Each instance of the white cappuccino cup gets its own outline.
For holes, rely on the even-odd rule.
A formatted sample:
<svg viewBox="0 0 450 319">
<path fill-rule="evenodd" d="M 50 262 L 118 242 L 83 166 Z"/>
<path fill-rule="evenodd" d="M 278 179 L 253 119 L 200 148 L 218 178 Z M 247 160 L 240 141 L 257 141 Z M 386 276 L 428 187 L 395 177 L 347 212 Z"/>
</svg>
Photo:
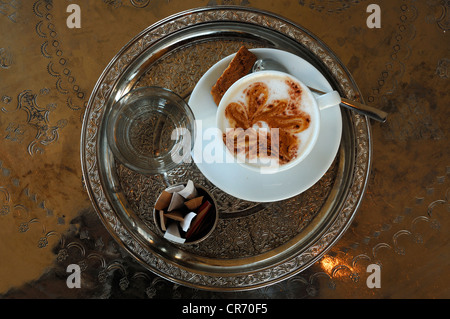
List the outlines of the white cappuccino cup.
<svg viewBox="0 0 450 319">
<path fill-rule="evenodd" d="M 218 130 L 222 136 L 223 146 L 234 161 L 249 169 L 272 174 L 292 168 L 306 158 L 314 147 L 320 131 L 320 113 L 323 109 L 339 105 L 341 99 L 337 91 L 333 91 L 316 97 L 303 82 L 289 74 L 277 71 L 259 71 L 243 77 L 237 81 L 226 91 L 219 104 L 216 117 L 216 123 Z"/>
</svg>

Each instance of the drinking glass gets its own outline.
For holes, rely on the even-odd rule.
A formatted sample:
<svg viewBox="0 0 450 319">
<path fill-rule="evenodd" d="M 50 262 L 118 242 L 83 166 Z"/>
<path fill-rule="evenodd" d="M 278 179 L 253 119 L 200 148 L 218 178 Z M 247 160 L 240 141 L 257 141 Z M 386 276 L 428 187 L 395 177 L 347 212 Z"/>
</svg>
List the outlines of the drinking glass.
<svg viewBox="0 0 450 319">
<path fill-rule="evenodd" d="M 195 119 L 192 111 L 187 103 L 177 94 L 167 89 L 159 87 L 144 87 L 130 91 L 114 104 L 108 115 L 106 132 L 109 145 L 116 158 L 127 167 L 142 174 L 163 174 L 182 163 L 191 161 L 191 153 L 195 139 Z"/>
</svg>

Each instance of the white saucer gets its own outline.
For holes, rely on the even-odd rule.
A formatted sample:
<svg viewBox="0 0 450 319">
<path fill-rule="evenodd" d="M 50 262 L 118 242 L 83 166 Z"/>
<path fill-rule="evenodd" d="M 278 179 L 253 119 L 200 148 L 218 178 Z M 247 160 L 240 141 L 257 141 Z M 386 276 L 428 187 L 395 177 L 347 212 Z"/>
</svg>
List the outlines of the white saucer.
<svg viewBox="0 0 450 319">
<path fill-rule="evenodd" d="M 206 178 L 223 191 L 235 197 L 245 200 L 257 202 L 270 202 L 290 198 L 303 192 L 315 184 L 326 172 L 334 160 L 340 145 L 342 130 L 342 119 L 339 105 L 321 111 L 321 130 L 315 146 L 307 158 L 291 169 L 273 174 L 262 174 L 245 168 L 237 163 L 218 163 L 204 158 L 204 154 L 209 152 L 204 147 L 210 148 L 213 138 L 203 134 L 208 129 L 215 128 L 216 124 L 215 118 L 217 109 L 210 92 L 212 87 L 233 58 L 234 54 L 223 59 L 210 68 L 198 82 L 191 95 L 189 103 L 197 122 L 197 137 L 193 153 L 193 158 L 197 166 Z M 326 92 L 332 91 L 332 87 L 321 73 L 308 62 L 297 56 L 285 51 L 266 48 L 250 49 L 259 58 L 273 58 L 280 62 L 296 77 L 307 85 Z"/>
</svg>

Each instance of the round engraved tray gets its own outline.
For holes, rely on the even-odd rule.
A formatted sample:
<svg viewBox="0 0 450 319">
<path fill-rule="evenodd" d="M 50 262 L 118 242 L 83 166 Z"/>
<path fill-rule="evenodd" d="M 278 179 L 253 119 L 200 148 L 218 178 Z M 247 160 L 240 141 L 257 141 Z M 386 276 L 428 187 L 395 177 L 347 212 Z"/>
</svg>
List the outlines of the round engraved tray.
<svg viewBox="0 0 450 319">
<path fill-rule="evenodd" d="M 281 49 L 296 54 L 314 65 L 343 96 L 354 98 L 361 95 L 348 71 L 325 45 L 303 28 L 273 14 L 240 7 L 215 7 L 192 10 L 174 15 L 151 26 L 132 39 L 113 59 L 102 74 L 93 91 L 84 118 L 81 140 L 81 157 L 83 173 L 88 193 L 97 212 L 111 235 L 133 256 L 150 270 L 171 281 L 196 288 L 214 290 L 243 290 L 265 286 L 285 279 L 305 269 L 319 259 L 343 234 L 353 219 L 364 192 L 369 173 L 371 157 L 370 125 L 364 116 L 342 109 L 343 128 L 341 145 L 335 160 L 322 179 L 304 193 L 283 201 L 264 203 L 247 202 L 233 197 L 217 188 L 203 176 L 194 163 L 182 165 L 164 175 L 144 176 L 128 169 L 115 160 L 107 144 L 103 117 L 115 101 L 134 87 L 157 85 L 171 89 L 187 100 L 197 82 L 210 67 L 224 57 L 236 52 L 243 43 L 250 48 L 265 47 Z M 196 245 L 183 246 L 171 243 L 157 234 L 151 213 L 157 196 L 168 185 L 190 180 L 206 187 L 216 198 L 220 215 L 217 227 L 210 237 Z"/>
</svg>

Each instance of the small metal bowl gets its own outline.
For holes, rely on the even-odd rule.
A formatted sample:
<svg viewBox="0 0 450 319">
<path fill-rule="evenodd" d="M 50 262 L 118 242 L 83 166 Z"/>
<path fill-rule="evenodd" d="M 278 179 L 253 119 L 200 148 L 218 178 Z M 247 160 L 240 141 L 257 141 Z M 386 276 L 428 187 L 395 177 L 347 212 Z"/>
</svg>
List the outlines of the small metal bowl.
<svg viewBox="0 0 450 319">
<path fill-rule="evenodd" d="M 198 196 L 204 196 L 203 202 L 208 199 L 212 205 L 208 214 L 205 218 L 206 218 L 205 222 L 208 227 L 204 228 L 200 233 L 187 240 L 183 243 L 176 242 L 176 244 L 185 245 L 190 245 L 197 244 L 203 241 L 211 235 L 215 229 L 218 223 L 219 215 L 217 208 L 217 204 L 216 200 L 212 195 L 206 188 L 201 185 L 194 183 L 194 186 L 198 192 Z M 153 208 L 153 217 L 156 227 L 158 234 L 164 237 L 165 232 L 161 228 L 159 211 Z M 187 182 L 176 184 L 164 189 L 169 190 L 181 185 L 186 186 Z M 155 203 L 157 203 L 161 195 L 160 193 Z"/>
</svg>

